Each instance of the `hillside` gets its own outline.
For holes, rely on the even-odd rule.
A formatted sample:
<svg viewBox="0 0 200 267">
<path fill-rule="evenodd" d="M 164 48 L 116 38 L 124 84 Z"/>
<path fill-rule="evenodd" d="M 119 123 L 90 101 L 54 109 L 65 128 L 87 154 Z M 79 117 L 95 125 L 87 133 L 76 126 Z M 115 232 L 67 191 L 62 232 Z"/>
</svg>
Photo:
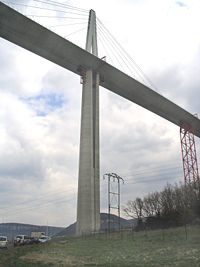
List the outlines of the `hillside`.
<svg viewBox="0 0 200 267">
<path fill-rule="evenodd" d="M 82 238 L 78 237 L 69 237 L 55 238 L 51 240 L 48 245 L 33 245 L 18 247 L 11 247 L 6 250 L 0 250 L 0 267 L 12 267 L 16 266 L 25 267 L 45 267 L 49 266 L 58 267 L 64 266 L 69 267 L 82 266 L 131 267 L 135 266 L 139 267 L 150 267 L 161 266 L 170 267 L 174 266 L 181 267 L 195 267 L 200 266 L 200 227 L 196 226 L 187 226 L 187 236 L 185 231 L 185 227 L 181 227 L 158 230 L 138 231 L 134 231 L 127 229 L 120 232 L 113 232 L 108 235 L 103 233 Z"/>
<path fill-rule="evenodd" d="M 55 236 L 71 236 L 75 235 L 76 229 L 76 222 L 75 222 L 63 230 L 57 233 Z M 108 214 L 106 213 L 102 213 L 100 214 L 101 224 L 101 230 L 104 230 L 108 228 Z M 127 220 L 123 218 L 120 218 L 120 223 L 121 227 L 131 227 L 135 221 L 136 220 Z M 111 229 L 119 228 L 118 227 L 118 216 L 111 214 L 110 216 L 111 222 L 111 226 L 110 224 Z"/>
<path fill-rule="evenodd" d="M 19 234 L 30 235 L 32 231 L 43 231 L 50 236 L 52 236 L 59 232 L 65 228 L 60 227 L 46 226 L 41 226 L 28 224 L 14 223 L 1 223 L 0 226 L 0 235 L 4 235 L 8 237 L 9 240 L 12 240 L 15 236 Z"/>
<path fill-rule="evenodd" d="M 16 235 L 21 234 L 27 235 L 30 236 L 31 232 L 34 231 L 43 231 L 50 236 L 71 236 L 75 235 L 76 227 L 76 222 L 72 224 L 65 228 L 64 227 L 42 226 L 28 224 L 14 223 L 1 223 L 0 226 L 0 235 L 4 235 L 8 237 L 9 240 L 12 240 Z M 108 228 L 108 215 L 105 213 L 101 213 L 101 230 L 104 230 Z M 133 222 L 133 220 L 127 220 L 123 218 L 120 218 L 120 223 L 122 227 L 131 227 Z M 117 228 L 118 226 L 118 217 L 115 215 L 111 215 L 111 229 Z"/>
</svg>

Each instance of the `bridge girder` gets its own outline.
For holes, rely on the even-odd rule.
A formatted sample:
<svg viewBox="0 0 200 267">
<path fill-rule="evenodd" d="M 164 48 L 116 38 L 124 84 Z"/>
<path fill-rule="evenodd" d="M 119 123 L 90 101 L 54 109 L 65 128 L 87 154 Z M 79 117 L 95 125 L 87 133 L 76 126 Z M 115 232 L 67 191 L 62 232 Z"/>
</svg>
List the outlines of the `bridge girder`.
<svg viewBox="0 0 200 267">
<path fill-rule="evenodd" d="M 139 82 L 102 60 L 51 31 L 14 10 L 2 3 L 0 3 L 0 36 L 5 39 L 30 51 L 42 57 L 79 75 L 81 75 L 83 69 L 92 71 L 100 74 L 101 86 L 133 102 L 181 127 L 186 124 L 190 126 L 193 132 L 196 136 L 200 137 L 200 120 L 185 110 L 161 95 Z"/>
</svg>

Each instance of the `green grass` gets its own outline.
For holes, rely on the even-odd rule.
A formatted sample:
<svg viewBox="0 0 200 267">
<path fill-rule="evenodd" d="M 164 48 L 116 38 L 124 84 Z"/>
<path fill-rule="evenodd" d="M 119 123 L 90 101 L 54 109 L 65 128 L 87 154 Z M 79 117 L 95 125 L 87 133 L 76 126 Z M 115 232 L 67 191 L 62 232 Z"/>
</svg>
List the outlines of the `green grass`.
<svg viewBox="0 0 200 267">
<path fill-rule="evenodd" d="M 139 232 L 123 231 L 123 233 L 113 233 L 109 235 L 101 234 L 94 236 L 83 238 L 61 238 L 55 239 L 49 244 L 35 245 L 13 248 L 6 250 L 0 250 L 0 266 L 17 266 L 21 267 L 38 266 L 107 266 L 111 267 L 140 266 L 183 266 L 187 267 L 200 266 L 200 227 L 191 227 L 187 229 L 187 239 L 186 241 L 185 229 L 181 227 L 165 230 L 159 230 L 143 232 Z"/>
</svg>

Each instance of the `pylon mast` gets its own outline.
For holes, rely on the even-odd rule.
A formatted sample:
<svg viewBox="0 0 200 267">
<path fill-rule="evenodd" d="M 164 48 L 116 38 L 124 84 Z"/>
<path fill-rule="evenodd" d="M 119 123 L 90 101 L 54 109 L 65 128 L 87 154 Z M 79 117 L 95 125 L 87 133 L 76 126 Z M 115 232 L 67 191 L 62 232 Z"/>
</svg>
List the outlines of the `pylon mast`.
<svg viewBox="0 0 200 267">
<path fill-rule="evenodd" d="M 196 151 L 194 135 L 191 129 L 188 125 L 184 125 L 184 128 L 181 127 L 180 130 L 180 137 L 182 154 L 183 168 L 184 172 L 184 176 L 185 184 L 189 184 L 192 182 L 194 182 L 199 181 L 199 177 L 198 168 Z"/>
<path fill-rule="evenodd" d="M 82 68 L 82 79 L 83 83 L 82 90 L 82 99 L 81 122 L 80 150 L 79 159 L 79 171 L 78 192 L 77 215 L 77 219 L 76 234 L 78 235 L 89 234 L 100 229 L 100 197 L 99 164 L 99 74 L 91 69 L 86 69 Z M 87 34 L 86 43 L 86 50 L 98 57 L 96 25 L 96 15 L 94 11 L 90 10 Z"/>
<path fill-rule="evenodd" d="M 108 181 L 108 230 L 110 233 L 111 229 L 111 209 L 117 210 L 118 220 L 118 228 L 120 231 L 120 182 L 121 180 L 124 184 L 124 179 L 115 173 L 108 173 L 103 175 L 104 180 L 107 175 Z M 115 182 L 116 179 L 117 181 L 117 190 L 113 188 L 112 188 L 111 184 L 113 184 L 110 182 Z M 113 230 L 115 227 L 113 223 L 113 225 Z"/>
</svg>

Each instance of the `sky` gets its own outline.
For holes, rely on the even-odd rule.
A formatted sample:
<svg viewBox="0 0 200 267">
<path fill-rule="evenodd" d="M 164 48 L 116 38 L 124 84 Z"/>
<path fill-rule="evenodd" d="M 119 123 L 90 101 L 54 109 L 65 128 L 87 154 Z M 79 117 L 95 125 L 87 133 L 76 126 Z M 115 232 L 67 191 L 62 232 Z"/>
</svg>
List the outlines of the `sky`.
<svg viewBox="0 0 200 267">
<path fill-rule="evenodd" d="M 14 222 L 65 227 L 76 221 L 76 214 L 81 105 L 81 95 L 82 89 L 79 76 L 9 42 L 0 37 L 0 186 L 0 222 Z M 137 69 L 129 68 L 120 60 L 122 51 L 112 48 L 111 34 L 137 64 L 153 85 L 153 89 L 193 114 L 200 114 L 199 100 L 200 96 L 200 37 L 199 33 L 200 17 L 200 1 L 190 0 L 177 1 L 171 0 L 118 0 L 104 1 L 89 0 L 53 1 L 80 8 L 75 10 L 31 0 L 19 0 L 10 5 L 25 15 L 80 46 L 84 48 L 85 44 L 88 14 L 82 10 L 95 10 L 98 20 L 97 30 L 99 51 L 99 57 L 107 56 L 105 60 L 138 79 Z M 121 176 L 125 182 L 121 187 L 121 208 L 129 201 L 162 189 L 167 183 L 184 182 L 183 174 L 179 131 L 178 127 L 137 105 L 116 95 L 101 87 L 100 92 L 100 110 L 101 212 L 107 212 L 107 181 L 103 179 L 103 174 L 113 172 Z M 199 140 L 196 140 L 197 154 L 199 159 Z M 75 17 L 67 20 L 61 16 Z M 63 11 L 77 13 L 67 15 Z"/>
</svg>

